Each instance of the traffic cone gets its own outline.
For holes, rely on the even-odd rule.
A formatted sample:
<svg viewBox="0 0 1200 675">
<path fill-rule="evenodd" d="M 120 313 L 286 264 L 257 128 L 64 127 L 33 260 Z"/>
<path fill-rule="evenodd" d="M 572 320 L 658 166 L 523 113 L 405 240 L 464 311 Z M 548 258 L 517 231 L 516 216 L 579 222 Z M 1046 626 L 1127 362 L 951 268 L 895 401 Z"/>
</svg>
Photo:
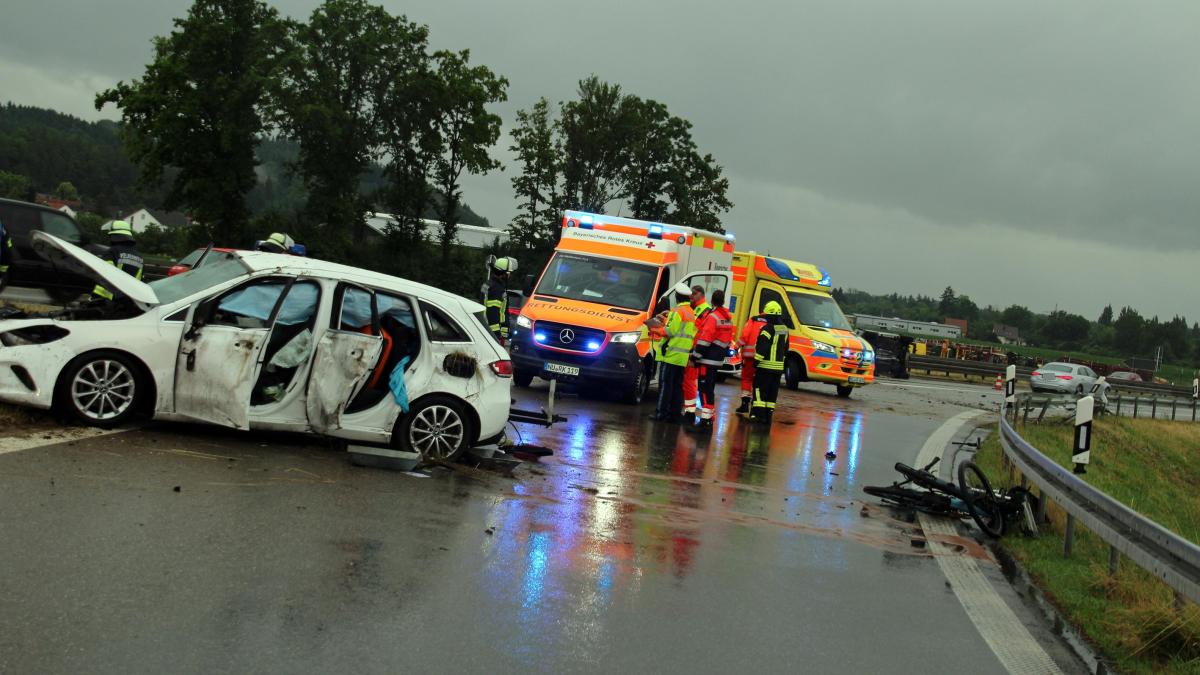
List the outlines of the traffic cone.
<svg viewBox="0 0 1200 675">
<path fill-rule="evenodd" d="M 1003 376 L 998 374 L 996 377 L 994 384 L 994 389 L 998 391 L 1003 390 L 1004 385 L 1004 381 Z"/>
</svg>

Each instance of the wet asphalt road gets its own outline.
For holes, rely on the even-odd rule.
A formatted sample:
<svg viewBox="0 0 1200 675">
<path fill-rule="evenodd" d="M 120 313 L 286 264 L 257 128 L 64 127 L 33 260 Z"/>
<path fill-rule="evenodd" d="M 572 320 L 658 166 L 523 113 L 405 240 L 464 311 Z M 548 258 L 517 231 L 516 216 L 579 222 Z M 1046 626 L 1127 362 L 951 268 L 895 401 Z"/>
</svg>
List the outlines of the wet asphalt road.
<svg viewBox="0 0 1200 675">
<path fill-rule="evenodd" d="M 553 448 L 556 454 L 507 478 L 469 469 L 434 469 L 425 477 L 351 466 L 341 452 L 306 437 L 248 434 L 168 424 L 0 455 L 0 672 L 146 672 L 257 671 L 473 672 L 626 670 L 676 672 L 756 669 L 771 672 L 1003 672 L 930 557 L 911 544 L 918 527 L 898 519 L 862 495 L 861 485 L 892 482 L 894 461 L 911 462 L 929 434 L 963 406 L 986 406 L 998 399 L 988 388 L 915 382 L 872 386 L 846 402 L 820 386 L 783 394 L 774 427 L 766 434 L 736 419 L 736 387 L 724 384 L 716 432 L 705 436 L 643 419 L 649 409 L 567 398 L 558 405 L 570 420 L 550 431 L 523 426 L 524 440 Z M 968 538 L 953 542 L 964 555 L 989 556 Z M 534 407 L 545 386 L 519 394 L 524 407 Z"/>
</svg>

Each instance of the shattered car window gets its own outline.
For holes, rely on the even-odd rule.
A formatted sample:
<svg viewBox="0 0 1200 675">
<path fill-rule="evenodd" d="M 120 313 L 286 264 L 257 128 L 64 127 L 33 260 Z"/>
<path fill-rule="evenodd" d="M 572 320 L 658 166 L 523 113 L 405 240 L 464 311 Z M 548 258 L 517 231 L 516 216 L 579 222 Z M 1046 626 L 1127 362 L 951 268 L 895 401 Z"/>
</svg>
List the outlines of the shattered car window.
<svg viewBox="0 0 1200 675">
<path fill-rule="evenodd" d="M 246 286 L 226 295 L 222 298 L 218 307 L 219 312 L 255 319 L 264 323 L 268 321 L 276 303 L 286 287 L 286 283 L 281 281 Z M 279 311 L 276 323 L 284 326 L 295 325 L 307 322 L 316 310 L 318 291 L 316 284 L 300 283 L 293 286 Z"/>
<path fill-rule="evenodd" d="M 340 330 L 359 330 L 371 324 L 372 320 L 371 294 L 361 288 L 350 287 L 345 290 L 342 300 L 342 308 L 340 316 Z"/>
<path fill-rule="evenodd" d="M 150 282 L 149 284 L 161 304 L 169 304 L 201 292 L 247 274 L 249 270 L 233 254 L 222 254 L 216 259 L 201 268 Z M 209 256 L 216 257 L 217 253 Z"/>
</svg>

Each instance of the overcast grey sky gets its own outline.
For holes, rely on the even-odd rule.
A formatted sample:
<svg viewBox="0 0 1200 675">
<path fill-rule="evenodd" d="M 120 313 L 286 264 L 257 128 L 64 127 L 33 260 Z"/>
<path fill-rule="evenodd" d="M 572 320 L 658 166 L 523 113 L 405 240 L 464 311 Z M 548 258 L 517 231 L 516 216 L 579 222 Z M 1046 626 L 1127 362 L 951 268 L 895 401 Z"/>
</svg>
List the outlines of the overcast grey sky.
<svg viewBox="0 0 1200 675">
<path fill-rule="evenodd" d="M 693 121 L 696 141 L 726 168 L 735 207 L 725 220 L 742 247 L 822 264 L 838 284 L 876 292 L 939 294 L 946 284 L 984 304 L 1022 303 L 1040 312 L 1059 307 L 1095 318 L 1105 304 L 1136 306 L 1145 313 L 1200 319 L 1200 230 L 1194 222 L 1200 210 L 1200 41 L 1200 3 L 862 0 L 854 2 L 663 0 L 510 0 L 503 2 L 452 0 L 382 1 L 390 10 L 429 25 L 435 48 L 471 48 L 473 58 L 511 79 L 510 101 L 497 109 L 507 121 L 542 95 L 556 101 L 570 97 L 578 79 L 594 73 Z M 186 13 L 187 0 L 8 0 L 0 29 L 0 100 L 50 107 L 92 119 L 118 116 L 112 108 L 97 114 L 90 105 L 95 90 L 140 75 L 150 56 L 150 37 L 169 32 L 172 17 Z M 466 200 L 495 225 L 504 225 L 515 211 L 509 171 L 466 180 Z M 298 18 L 309 15 L 316 0 L 279 0 L 274 6 Z"/>
</svg>

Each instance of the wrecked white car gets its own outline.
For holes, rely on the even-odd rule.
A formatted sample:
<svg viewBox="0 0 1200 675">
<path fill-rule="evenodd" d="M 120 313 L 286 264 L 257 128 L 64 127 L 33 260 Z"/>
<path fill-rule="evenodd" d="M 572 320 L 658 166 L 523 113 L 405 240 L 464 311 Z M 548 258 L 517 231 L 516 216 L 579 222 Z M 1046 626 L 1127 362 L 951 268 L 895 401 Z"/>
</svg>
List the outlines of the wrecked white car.
<svg viewBox="0 0 1200 675">
<path fill-rule="evenodd" d="M 164 420 L 200 421 L 235 428 L 312 432 L 368 444 L 386 445 L 432 458 L 451 459 L 473 445 L 490 443 L 501 436 L 509 414 L 512 367 L 507 354 L 487 333 L 482 305 L 428 286 L 356 268 L 294 256 L 242 251 L 209 254 L 214 258 L 195 270 L 146 284 L 63 240 L 38 232 L 33 245 L 43 255 L 117 292 L 117 302 L 64 310 L 48 316 L 0 319 L 0 401 L 58 411 L 85 424 L 115 427 L 139 412 Z"/>
</svg>

